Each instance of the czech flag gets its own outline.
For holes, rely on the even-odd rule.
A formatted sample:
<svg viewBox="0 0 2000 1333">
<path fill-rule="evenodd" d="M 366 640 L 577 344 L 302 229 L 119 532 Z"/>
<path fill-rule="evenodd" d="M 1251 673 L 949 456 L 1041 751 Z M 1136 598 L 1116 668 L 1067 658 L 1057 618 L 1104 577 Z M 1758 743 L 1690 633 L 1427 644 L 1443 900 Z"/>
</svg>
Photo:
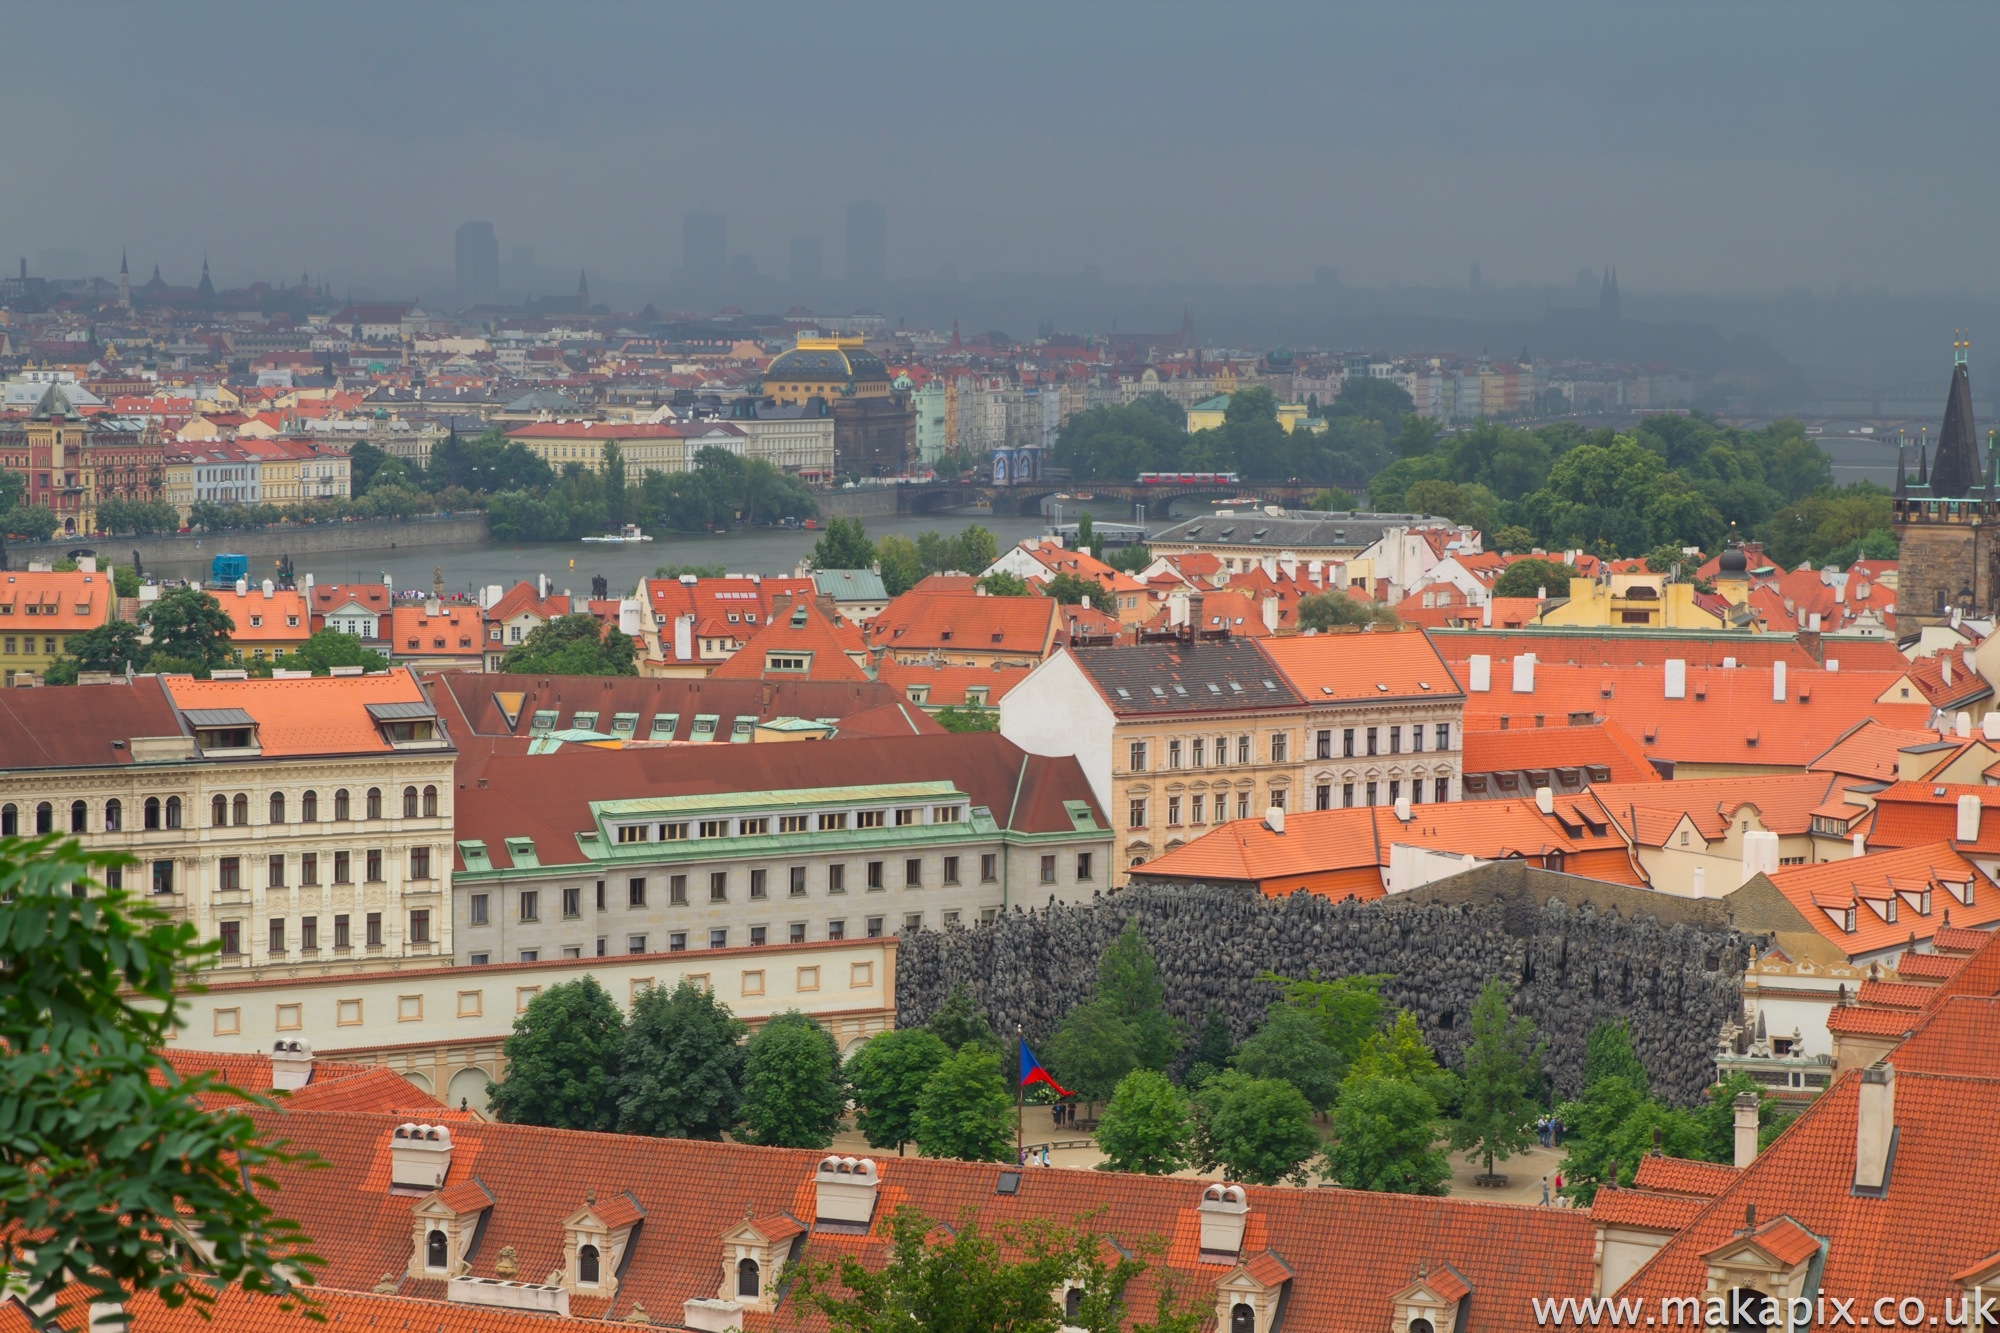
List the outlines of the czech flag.
<svg viewBox="0 0 2000 1333">
<path fill-rule="evenodd" d="M 1039 1082 L 1049 1086 L 1062 1096 L 1073 1095 L 1066 1089 L 1062 1088 L 1042 1066 L 1023 1041 L 1019 1045 L 1019 1086 L 1024 1088 L 1030 1084 Z"/>
</svg>

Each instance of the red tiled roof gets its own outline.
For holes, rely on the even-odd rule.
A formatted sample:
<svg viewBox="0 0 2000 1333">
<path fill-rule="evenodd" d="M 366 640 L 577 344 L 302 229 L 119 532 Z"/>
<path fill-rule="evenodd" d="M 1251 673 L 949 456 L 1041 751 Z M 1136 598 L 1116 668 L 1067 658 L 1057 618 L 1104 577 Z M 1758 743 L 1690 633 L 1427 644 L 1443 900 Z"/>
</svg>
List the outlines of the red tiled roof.
<svg viewBox="0 0 2000 1333">
<path fill-rule="evenodd" d="M 1725 1191 L 1741 1173 L 1736 1167 L 1726 1164 L 1657 1155 L 1647 1155 L 1641 1159 L 1633 1182 L 1638 1189 L 1701 1198 L 1711 1198 Z"/>
<path fill-rule="evenodd" d="M 1019 655 L 1025 660 L 1042 658 L 1061 639 L 1063 608 L 1051 599 L 1038 597 L 993 597 L 974 593 L 930 592 L 914 589 L 893 600 L 863 628 L 868 644 L 899 655 L 971 653 Z"/>
<path fill-rule="evenodd" d="M 104 624 L 111 614 L 112 580 L 110 573 L 8 571 L 0 575 L 0 630 L 36 633 L 71 633 L 92 629 Z"/>
<path fill-rule="evenodd" d="M 1897 850 L 1872 851 L 1861 857 L 1803 866 L 1783 867 L 1767 875 L 1771 882 L 1821 935 L 1851 957 L 1875 953 L 1930 939 L 1941 926 L 1947 908 L 1959 922 L 1977 924 L 2000 922 L 2000 888 L 1948 844 L 1933 843 Z M 1930 914 L 1924 914 L 1898 889 L 1934 881 L 1966 882 L 1973 881 L 1973 903 L 1961 903 L 1941 884 L 1933 890 Z M 1835 907 L 1854 902 L 1855 930 L 1846 931 L 1821 904 Z M 1867 903 L 1871 900 L 1895 903 L 1896 918 L 1890 922 Z M 1924 990 L 1924 999 L 1935 992 Z"/>
<path fill-rule="evenodd" d="M 1906 847 L 1921 843 L 1947 841 L 1963 852 L 1984 856 L 2000 855 L 2000 787 L 1920 782 L 1897 782 L 1875 794 L 1875 816 L 1868 830 L 1869 846 Z M 1957 839 L 1957 801 L 1964 796 L 1976 797 L 1981 805 L 1980 837 L 1974 842 L 1960 843 Z"/>
<path fill-rule="evenodd" d="M 1463 771 L 1467 773 L 1597 767 L 1608 769 L 1610 783 L 1655 783 L 1663 781 L 1657 770 L 1648 762 L 1640 745 L 1617 723 L 1607 721 L 1573 726 L 1500 730 L 1484 729 L 1465 732 L 1463 740 Z"/>
<path fill-rule="evenodd" d="M 1642 1189 L 1606 1189 L 1597 1191 L 1589 1212 L 1593 1221 L 1602 1224 L 1672 1232 L 1678 1232 L 1706 1206 L 1706 1199 L 1651 1193 Z"/>
<path fill-rule="evenodd" d="M 1905 1010 L 1871 1010 L 1852 1005 L 1837 1005 L 1828 1011 L 1827 1024 L 1829 1032 L 1835 1035 L 1880 1036 L 1901 1036 L 1910 1030 L 1917 1016 Z"/>
<path fill-rule="evenodd" d="M 130 740 L 136 737 L 182 737 L 182 725 L 159 676 L 140 675 L 127 682 L 119 675 L 112 683 L 0 691 L 0 766 L 10 770 L 123 766 L 132 763 Z"/>
<path fill-rule="evenodd" d="M 229 681 L 204 681 L 185 676 L 167 677 L 165 684 L 175 703 L 183 709 L 242 709 L 256 719 L 259 746 L 264 757 L 324 754 L 389 753 L 392 748 L 367 710 L 368 704 L 425 703 L 425 696 L 410 671 L 399 669 L 367 676 Z"/>
<path fill-rule="evenodd" d="M 913 686 L 927 686 L 926 706 L 963 706 L 967 701 L 967 690 L 983 687 L 986 691 L 986 708 L 994 706 L 1033 669 L 1025 666 L 984 665 L 971 667 L 950 665 L 918 659 L 907 663 L 897 661 L 885 655 L 875 668 L 876 678 L 907 699 Z"/>
<path fill-rule="evenodd" d="M 714 670 L 711 679 L 805 679 L 827 681 L 866 681 L 870 677 L 857 660 L 867 652 L 859 629 L 822 610 L 811 597 L 794 603 L 782 595 L 773 599 L 769 621 L 751 633 L 733 655 Z M 792 666 L 772 667 L 773 654 L 807 662 L 804 672 Z"/>
<path fill-rule="evenodd" d="M 1314 704 L 1362 700 L 1457 697 L 1461 692 L 1457 680 L 1426 634 L 1412 628 L 1392 632 L 1351 630 L 1273 638 L 1262 646 L 1304 700 Z"/>
<path fill-rule="evenodd" d="M 1873 980 L 1864 980 L 1858 989 L 1857 1000 L 1864 1007 L 1901 1009 L 1913 1011 L 1921 1010 L 1936 992 L 1933 986 Z"/>
<path fill-rule="evenodd" d="M 1954 975 L 1964 964 L 1965 958 L 1958 955 L 1908 950 L 1898 957 L 1896 968 L 1897 975 L 1903 980 L 1921 982 L 1928 986 Z"/>
<path fill-rule="evenodd" d="M 1900 753 L 1907 747 L 1938 742 L 1941 733 L 1927 729 L 1911 730 L 1895 728 L 1871 718 L 1863 718 L 1811 762 L 1810 768 L 1876 781 L 1894 782 L 1898 778 Z"/>
<path fill-rule="evenodd" d="M 1686 779 L 1672 782 L 1595 784 L 1587 794 L 1600 810 L 1626 830 L 1642 845 L 1663 846 L 1685 818 L 1691 820 L 1703 838 L 1714 839 L 1724 836 L 1746 806 L 1754 809 L 1763 828 L 1786 836 L 1808 833 L 1813 810 L 1826 802 L 1841 783 L 1836 774 L 1810 773 L 1761 775 L 1752 783 L 1740 778 Z M 1468 750 L 1475 733 L 1467 732 Z"/>
</svg>

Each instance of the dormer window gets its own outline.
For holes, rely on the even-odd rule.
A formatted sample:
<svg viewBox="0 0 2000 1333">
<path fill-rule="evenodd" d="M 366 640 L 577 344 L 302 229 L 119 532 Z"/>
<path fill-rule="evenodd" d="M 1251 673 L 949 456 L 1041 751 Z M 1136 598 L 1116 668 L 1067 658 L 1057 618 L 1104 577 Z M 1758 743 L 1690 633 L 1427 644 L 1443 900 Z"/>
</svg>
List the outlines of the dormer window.
<svg viewBox="0 0 2000 1333">
<path fill-rule="evenodd" d="M 600 1261 L 599 1252 L 596 1246 L 589 1244 L 580 1246 L 578 1253 L 578 1284 L 584 1286 L 595 1286 L 599 1284 Z"/>
<path fill-rule="evenodd" d="M 737 1265 L 736 1295 L 740 1299 L 755 1301 L 761 1296 L 761 1275 L 759 1263 L 754 1258 L 744 1257 Z"/>
</svg>

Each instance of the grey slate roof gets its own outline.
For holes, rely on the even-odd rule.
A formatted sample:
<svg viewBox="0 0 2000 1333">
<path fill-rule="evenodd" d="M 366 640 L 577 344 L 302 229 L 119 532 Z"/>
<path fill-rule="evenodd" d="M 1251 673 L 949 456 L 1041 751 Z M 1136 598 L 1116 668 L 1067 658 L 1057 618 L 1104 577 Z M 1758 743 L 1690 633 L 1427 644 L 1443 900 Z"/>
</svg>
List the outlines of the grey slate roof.
<svg viewBox="0 0 2000 1333">
<path fill-rule="evenodd" d="M 1255 544 L 1268 547 L 1274 554 L 1288 550 L 1364 548 L 1379 540 L 1385 529 L 1396 527 L 1458 526 L 1448 519 L 1418 514 L 1353 512 L 1343 513 L 1288 510 L 1276 516 L 1255 508 L 1224 515 L 1209 515 L 1183 521 L 1153 535 L 1153 543 L 1187 543 L 1206 546 Z"/>
<path fill-rule="evenodd" d="M 817 592 L 832 595 L 836 601 L 888 601 L 886 587 L 879 573 L 865 569 L 831 569 L 815 571 L 812 575 Z"/>
<path fill-rule="evenodd" d="M 1186 644 L 1144 644 L 1071 649 L 1075 662 L 1119 715 L 1217 713 L 1300 705 L 1304 702 L 1254 640 L 1237 639 Z"/>
</svg>

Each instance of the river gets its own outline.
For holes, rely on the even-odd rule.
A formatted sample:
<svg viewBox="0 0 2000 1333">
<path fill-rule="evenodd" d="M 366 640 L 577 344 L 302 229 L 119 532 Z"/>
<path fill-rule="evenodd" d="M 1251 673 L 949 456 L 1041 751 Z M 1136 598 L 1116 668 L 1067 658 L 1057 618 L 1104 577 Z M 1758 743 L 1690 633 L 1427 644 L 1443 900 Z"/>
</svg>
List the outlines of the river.
<svg viewBox="0 0 2000 1333">
<path fill-rule="evenodd" d="M 593 576 L 604 576 L 613 595 L 630 594 L 640 578 L 668 565 L 722 566 L 732 573 L 788 574 L 811 552 L 820 532 L 763 528 L 735 530 L 726 534 L 660 534 L 644 544 L 610 545 L 583 542 L 415 546 L 390 549 L 315 554 L 295 562 L 298 577 L 311 573 L 319 583 L 382 582 L 386 577 L 398 590 L 431 590 L 434 569 L 441 570 L 446 593 L 475 594 L 480 587 L 495 584 L 507 586 L 547 573 L 553 590 L 589 594 Z M 1046 531 L 1044 518 L 962 514 L 875 517 L 864 522 L 870 538 L 894 534 L 912 537 L 930 529 L 951 535 L 977 522 L 992 532 L 1002 550 Z M 207 578 L 211 554 L 231 550 L 228 534 L 217 534 L 199 559 L 147 565 L 147 574 L 171 578 Z"/>
</svg>

